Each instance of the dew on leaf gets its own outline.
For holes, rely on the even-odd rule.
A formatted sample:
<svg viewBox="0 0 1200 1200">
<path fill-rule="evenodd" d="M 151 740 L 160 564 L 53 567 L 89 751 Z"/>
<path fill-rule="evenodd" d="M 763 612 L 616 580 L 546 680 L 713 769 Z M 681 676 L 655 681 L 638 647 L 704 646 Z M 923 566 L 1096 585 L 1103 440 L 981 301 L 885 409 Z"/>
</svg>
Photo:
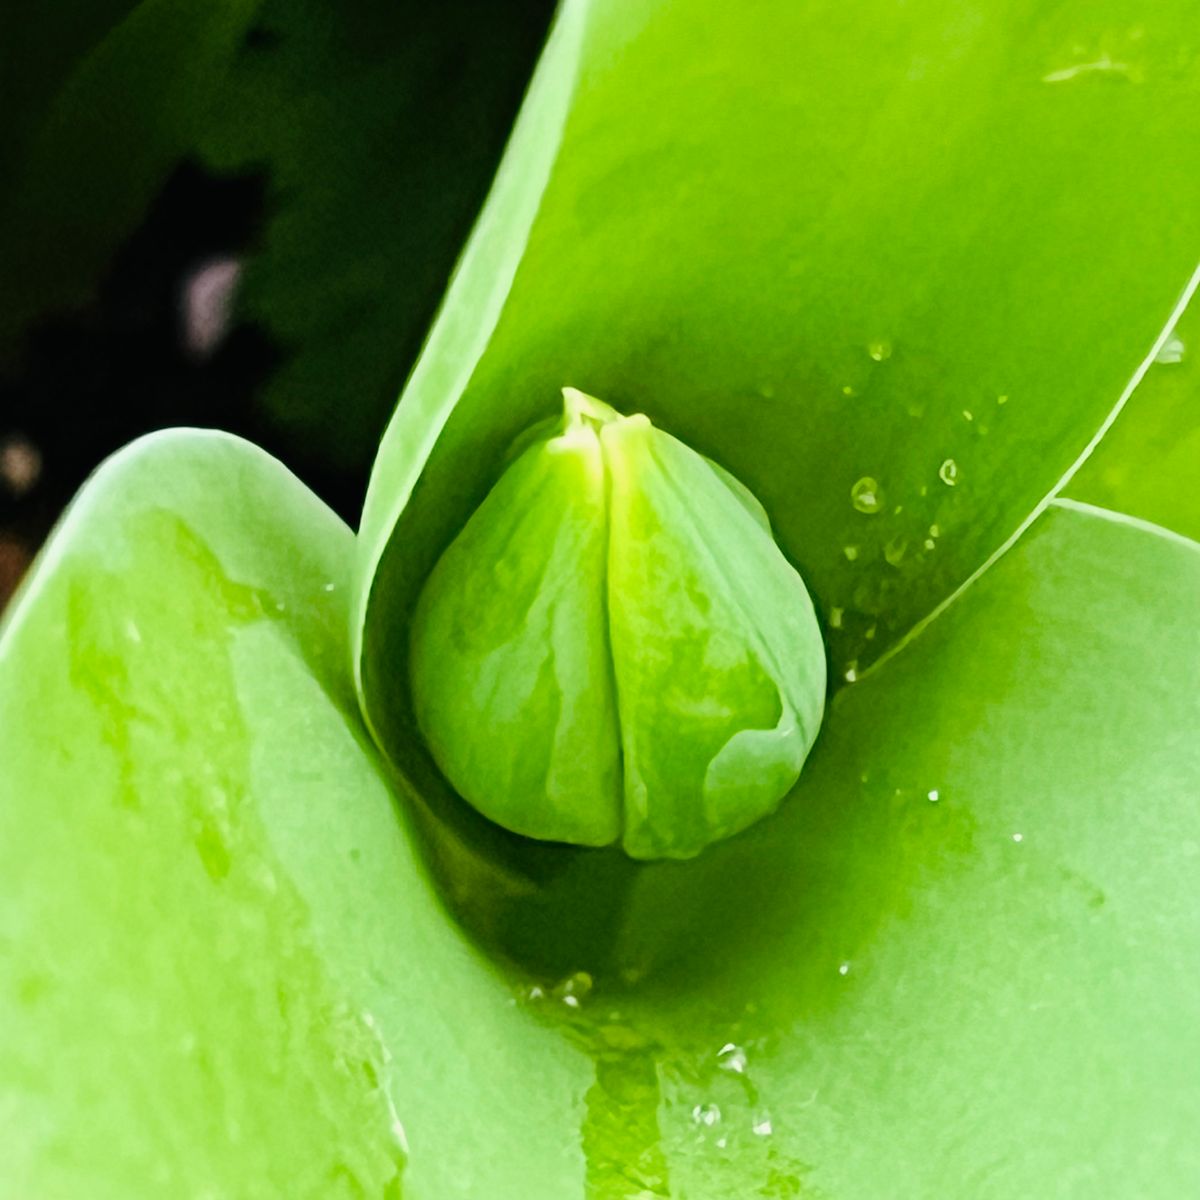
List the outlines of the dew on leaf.
<svg viewBox="0 0 1200 1200">
<path fill-rule="evenodd" d="M 847 545 L 843 547 L 843 552 L 847 560 L 852 562 L 858 559 L 859 555 L 859 547 L 856 545 Z"/>
<path fill-rule="evenodd" d="M 593 980 L 591 975 L 583 971 L 579 971 L 564 979 L 554 990 L 554 997 L 569 1008 L 578 1009 L 583 1001 L 591 991 L 593 986 Z"/>
<path fill-rule="evenodd" d="M 830 627 L 836 629 L 843 628 L 844 609 L 840 607 L 833 607 L 830 611 Z"/>
<path fill-rule="evenodd" d="M 883 502 L 882 495 L 877 481 L 872 477 L 863 477 L 855 482 L 851 490 L 851 501 L 856 510 L 865 514 L 874 514 L 879 512 Z"/>
<path fill-rule="evenodd" d="M 956 486 L 959 476 L 959 469 L 956 461 L 952 458 L 948 458 L 941 465 L 938 473 L 941 480 L 948 486 Z"/>
<path fill-rule="evenodd" d="M 908 546 L 908 538 L 898 535 L 889 540 L 884 549 L 884 557 L 890 565 L 898 567 L 902 562 L 906 554 Z"/>
<path fill-rule="evenodd" d="M 1130 64 L 1113 60 L 1109 53 L 1103 53 L 1093 60 L 1074 64 L 1051 71 L 1041 77 L 1043 82 L 1054 84 L 1068 82 L 1090 74 L 1111 75 L 1134 82 L 1139 81 L 1139 75 L 1131 68 Z"/>
<path fill-rule="evenodd" d="M 1167 365 L 1179 363 L 1183 360 L 1186 348 L 1185 344 L 1178 334 L 1172 333 L 1168 338 L 1155 356 L 1154 363 Z"/>
<path fill-rule="evenodd" d="M 711 1103 L 694 1105 L 692 1112 L 692 1119 L 696 1123 L 710 1128 L 721 1121 L 721 1111 L 718 1105 Z"/>
<path fill-rule="evenodd" d="M 718 1067 L 723 1070 L 738 1074 L 744 1074 L 746 1069 L 748 1060 L 745 1050 L 741 1047 L 734 1043 L 726 1043 L 717 1054 Z"/>
<path fill-rule="evenodd" d="M 884 339 L 878 339 L 868 343 L 867 352 L 871 359 L 877 362 L 881 362 L 886 360 L 891 357 L 892 351 L 892 347 L 890 342 Z"/>
<path fill-rule="evenodd" d="M 927 794 L 927 799 L 931 802 L 937 803 L 940 798 L 939 789 L 931 789 Z"/>
</svg>

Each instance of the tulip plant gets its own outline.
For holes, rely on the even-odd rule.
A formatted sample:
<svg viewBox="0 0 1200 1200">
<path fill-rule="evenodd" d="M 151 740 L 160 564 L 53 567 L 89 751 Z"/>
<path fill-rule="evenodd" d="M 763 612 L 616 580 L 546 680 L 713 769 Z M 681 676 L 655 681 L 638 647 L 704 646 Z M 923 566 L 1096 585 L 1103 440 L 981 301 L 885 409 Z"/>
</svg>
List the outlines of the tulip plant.
<svg viewBox="0 0 1200 1200">
<path fill-rule="evenodd" d="M 102 465 L 70 507 L 7 616 L 0 647 L 0 1194 L 25 1197 L 412 1197 L 427 1200 L 1181 1197 L 1200 1192 L 1200 555 L 1188 307 L 1200 254 L 1200 26 L 1183 0 L 1026 3 L 565 0 L 494 183 L 379 449 L 357 534 L 266 452 L 223 432 L 178 429 L 141 439 Z"/>
</svg>

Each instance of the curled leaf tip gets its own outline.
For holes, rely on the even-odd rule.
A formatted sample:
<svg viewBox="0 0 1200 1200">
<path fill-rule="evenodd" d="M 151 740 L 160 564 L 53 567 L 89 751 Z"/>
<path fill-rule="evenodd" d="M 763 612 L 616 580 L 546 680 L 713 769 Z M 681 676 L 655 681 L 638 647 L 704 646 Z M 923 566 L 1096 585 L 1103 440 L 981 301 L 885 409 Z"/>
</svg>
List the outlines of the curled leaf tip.
<svg viewBox="0 0 1200 1200">
<path fill-rule="evenodd" d="M 438 766 L 462 796 L 495 822 L 526 836 L 585 845 L 621 844 L 635 858 L 688 857 L 770 813 L 796 782 L 820 726 L 825 694 L 825 651 L 805 585 L 777 547 L 761 505 L 737 479 L 639 415 L 627 416 L 575 388 L 566 387 L 562 420 L 525 446 L 438 561 L 420 596 L 411 631 L 411 688 L 418 725 Z"/>
</svg>

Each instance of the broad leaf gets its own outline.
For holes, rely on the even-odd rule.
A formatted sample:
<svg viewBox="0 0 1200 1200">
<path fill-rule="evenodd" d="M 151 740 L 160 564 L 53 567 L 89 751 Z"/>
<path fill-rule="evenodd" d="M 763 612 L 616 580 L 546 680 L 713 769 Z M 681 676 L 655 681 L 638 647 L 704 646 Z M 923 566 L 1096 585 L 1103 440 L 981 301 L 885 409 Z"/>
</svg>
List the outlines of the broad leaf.
<svg viewBox="0 0 1200 1200">
<path fill-rule="evenodd" d="M 16 114 L 16 133 L 5 148 L 4 194 L 0 201 L 0 352 L 9 353 L 22 324 L 47 309 L 84 300 L 125 235 L 130 232 L 171 168 L 187 153 L 198 135 L 207 109 L 261 0 L 208 0 L 200 5 L 173 0 L 144 0 L 139 5 L 105 5 L 79 16 L 57 47 L 60 13 L 42 26 L 42 5 L 28 6 L 39 22 L 32 33 L 15 15 L 5 20 L 13 25 L 13 56 L 47 64 L 51 80 L 70 63 L 57 93 L 48 100 L 24 68 L 16 70 L 13 100 L 27 106 Z M 104 15 L 122 17 L 110 30 L 102 25 Z M 97 38 L 83 52 L 84 37 Z"/>
<path fill-rule="evenodd" d="M 1066 488 L 1069 496 L 1119 510 L 1158 523 L 1194 539 L 1200 539 L 1200 490 L 1195 483 L 1200 462 L 1200 306 L 1193 303 L 1165 342 L 1156 360 L 1103 440 Z"/>
<path fill-rule="evenodd" d="M 283 468 L 256 449 L 225 436 L 183 432 L 143 440 L 104 467 L 73 507 L 12 615 L 0 646 L 0 1195 L 11 1196 L 398 1196 L 404 1129 L 420 1151 L 411 1167 L 413 1195 L 477 1195 L 493 1180 L 499 1196 L 566 1195 L 581 1171 L 574 1097 L 587 1083 L 583 1059 L 548 1040 L 450 924 L 417 866 L 382 770 L 356 718 L 345 641 L 350 532 Z M 412 1050 L 390 1067 L 388 1046 Z"/>
<path fill-rule="evenodd" d="M 929 1196 L 950 1181 L 972 1195 L 1189 1195 L 1200 1185 L 1191 1132 L 1200 1116 L 1192 1069 L 1200 1044 L 1191 965 L 1200 953 L 1197 814 L 1200 635 L 1180 597 L 1200 591 L 1197 547 L 1096 510 L 1055 508 L 914 641 L 834 704 L 799 791 L 775 818 L 692 863 L 636 868 L 627 906 L 597 920 L 612 920 L 613 969 L 564 958 L 557 988 L 502 979 L 464 941 L 415 861 L 410 832 L 352 710 L 343 629 L 350 537 L 276 463 L 232 438 L 183 433 L 145 441 L 108 466 L 77 502 L 0 640 L 1 1081 L 5 1103 L 0 1178 L 12 1194 L 395 1194 L 398 1151 L 391 1104 L 409 1137 L 404 1193 L 454 1198 Z M 530 908 L 555 902 L 553 885 L 527 896 Z"/>
<path fill-rule="evenodd" d="M 1031 516 L 1097 432 L 1162 332 L 1200 250 L 1200 31 L 1189 3 L 1064 0 L 1048 5 L 937 0 L 916 10 L 884 0 L 859 5 L 575 0 L 566 4 L 488 204 L 380 452 L 365 513 L 363 691 L 371 718 L 387 745 L 406 758 L 412 722 L 388 694 L 404 665 L 403 629 L 416 587 L 495 478 L 510 438 L 556 408 L 559 387 L 573 384 L 625 411 L 639 411 L 739 476 L 761 500 L 826 616 L 835 670 L 861 670 L 940 604 Z M 876 504 L 853 503 L 858 481 L 872 479 Z"/>
</svg>

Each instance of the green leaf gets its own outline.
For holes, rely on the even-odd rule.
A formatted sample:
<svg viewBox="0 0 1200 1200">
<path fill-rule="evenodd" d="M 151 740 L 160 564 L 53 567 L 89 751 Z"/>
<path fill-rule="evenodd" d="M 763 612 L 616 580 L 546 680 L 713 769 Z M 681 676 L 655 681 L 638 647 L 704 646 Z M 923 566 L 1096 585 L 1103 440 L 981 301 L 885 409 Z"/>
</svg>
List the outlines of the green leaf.
<svg viewBox="0 0 1200 1200">
<path fill-rule="evenodd" d="M 1200 237 L 1200 30 L 1183 0 L 1147 7 L 1124 0 L 977 4 L 940 0 L 914 12 L 885 0 L 860 5 L 576 0 L 565 5 L 492 194 L 381 449 L 364 517 L 362 691 L 374 727 L 408 772 L 421 773 L 409 714 L 384 681 L 403 669 L 402 631 L 421 580 L 493 482 L 510 438 L 554 409 L 560 386 L 575 385 L 627 411 L 645 411 L 656 424 L 733 471 L 759 497 L 825 617 L 836 672 L 859 671 L 940 605 L 1039 510 L 1128 388 L 1194 269 Z"/>
<path fill-rule="evenodd" d="M 259 0 L 207 0 L 201 5 L 175 0 L 145 0 L 133 6 L 102 6 L 71 25 L 60 49 L 45 48 L 60 30 L 58 17 L 32 34 L 14 22 L 16 52 L 32 42 L 33 62 L 49 62 L 51 79 L 74 47 L 77 55 L 52 101 L 21 71 L 13 89 L 40 119 L 18 112 L 18 129 L 6 146 L 6 187 L 0 215 L 0 348 L 8 352 L 25 322 L 48 309 L 83 301 L 124 236 L 130 232 L 168 173 L 194 143 L 208 107 L 258 7 Z M 97 19 L 103 12 L 115 16 L 128 9 L 110 30 Z M 90 33 L 98 39 L 83 51 L 82 38 Z M 43 5 L 29 8 L 40 24 Z"/>
<path fill-rule="evenodd" d="M 299 456 L 320 455 L 321 462 L 366 473 L 405 375 L 414 361 L 459 252 L 483 199 L 545 32 L 553 0 L 442 0 L 435 4 L 370 0 L 271 0 L 263 6 L 254 41 L 243 50 L 200 144 L 204 158 L 216 170 L 269 169 L 274 209 L 259 251 L 250 258 L 238 298 L 243 317 L 263 325 L 288 355 L 260 399 Z"/>
<path fill-rule="evenodd" d="M 225 435 L 177 432 L 141 441 L 105 466 L 76 502 L 19 600 L 0 641 L 0 1103 L 0 1192 L 7 1196 L 397 1196 L 404 1155 L 395 1109 L 416 1149 L 403 1194 L 476 1196 L 494 1180 L 498 1196 L 565 1195 L 580 1172 L 575 1095 L 586 1085 L 586 1061 L 549 1039 L 451 925 L 418 866 L 383 770 L 360 728 L 346 666 L 347 584 L 353 540 L 348 530 L 282 467 L 258 450 Z"/>
<path fill-rule="evenodd" d="M 835 701 L 797 795 L 773 818 L 694 862 L 637 867 L 616 924 L 614 969 L 601 972 L 576 945 L 556 987 L 514 990 L 466 944 L 416 861 L 412 834 L 355 719 L 344 667 L 349 533 L 273 461 L 229 437 L 178 432 L 143 442 L 106 467 L 74 506 L 0 640 L 0 954 L 0 1084 L 7 1114 L 0 1140 L 0 1182 L 13 1194 L 161 1195 L 223 1190 L 241 1195 L 396 1194 L 392 1102 L 409 1138 L 405 1194 L 526 1200 L 567 1197 L 930 1196 L 952 1178 L 973 1195 L 1190 1195 L 1200 1183 L 1191 1133 L 1200 1114 L 1192 1067 L 1200 1047 L 1192 965 L 1200 954 L 1196 862 L 1200 635 L 1180 597 L 1200 590 L 1200 552 L 1193 544 L 1082 505 L 1058 505 L 902 651 Z M 525 897 L 529 910 L 560 900 L 553 883 Z"/>
<path fill-rule="evenodd" d="M 1200 488 L 1195 484 L 1200 455 L 1200 306 L 1192 304 L 1164 343 L 1156 360 L 1103 440 L 1065 489 L 1068 495 L 1152 521 L 1194 539 L 1200 539 Z"/>
<path fill-rule="evenodd" d="M 1189 1195 L 1200 1185 L 1200 1158 L 1188 1133 L 1200 1115 L 1194 1069 L 1200 1038 L 1193 966 L 1200 954 L 1200 815 L 1194 802 L 1200 782 L 1200 698 L 1191 682 L 1200 666 L 1200 628 L 1180 597 L 1200 595 L 1200 550 L 1192 543 L 1095 509 L 1055 507 L 929 627 L 866 681 L 839 694 L 797 793 L 778 815 L 691 866 L 642 869 L 640 902 L 624 923 L 625 971 L 646 976 L 628 995 L 613 997 L 597 987 L 573 1031 L 597 1047 L 598 1073 L 588 1112 L 597 1124 L 639 1078 L 659 1081 L 639 1112 L 658 1127 L 654 1150 L 670 1174 L 669 1195 L 734 1196 L 931 1197 L 946 1187 L 979 1197 Z M 614 1007 L 637 1036 L 605 1034 Z M 655 972 L 646 956 L 651 941 L 672 958 Z M 633 1161 L 628 1143 L 608 1161 Z"/>
</svg>

